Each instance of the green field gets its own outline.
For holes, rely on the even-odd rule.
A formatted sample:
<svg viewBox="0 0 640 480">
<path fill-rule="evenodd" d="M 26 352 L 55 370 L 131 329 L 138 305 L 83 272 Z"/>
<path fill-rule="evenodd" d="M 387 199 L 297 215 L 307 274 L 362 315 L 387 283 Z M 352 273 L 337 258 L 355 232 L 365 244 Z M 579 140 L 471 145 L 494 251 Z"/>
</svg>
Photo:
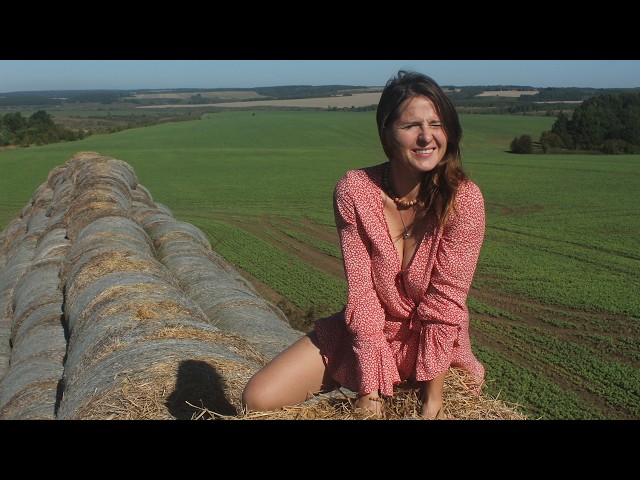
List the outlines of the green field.
<svg viewBox="0 0 640 480">
<path fill-rule="evenodd" d="M 640 201 L 640 156 L 568 155 L 512 155 L 507 152 L 512 139 L 528 133 L 535 139 L 552 125 L 554 117 L 481 115 L 463 115 L 463 164 L 484 193 L 487 212 L 486 238 L 469 300 L 473 349 L 487 368 L 487 392 L 516 405 L 530 418 L 555 419 L 640 419 L 640 220 L 638 216 Z M 201 119 L 127 130 L 109 135 L 95 135 L 77 142 L 0 152 L 0 230 L 23 209 L 53 167 L 64 163 L 77 151 L 94 151 L 126 161 L 135 169 L 139 182 L 150 190 L 155 201 L 169 206 L 176 218 L 193 223 L 206 233 L 214 249 L 276 296 L 282 297 L 311 318 L 338 309 L 346 298 L 331 204 L 333 186 L 346 170 L 384 161 L 377 137 L 374 112 L 232 111 L 204 115 Z"/>
</svg>

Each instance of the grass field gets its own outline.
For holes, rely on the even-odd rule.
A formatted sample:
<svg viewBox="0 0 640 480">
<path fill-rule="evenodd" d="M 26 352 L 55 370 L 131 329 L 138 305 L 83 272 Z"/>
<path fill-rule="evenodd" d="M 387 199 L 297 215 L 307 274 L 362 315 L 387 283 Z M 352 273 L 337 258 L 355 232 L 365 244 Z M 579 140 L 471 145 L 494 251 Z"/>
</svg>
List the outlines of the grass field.
<svg viewBox="0 0 640 480">
<path fill-rule="evenodd" d="M 512 155 L 507 152 L 511 139 L 527 133 L 535 139 L 554 122 L 554 117 L 463 115 L 463 163 L 484 194 L 487 212 L 486 238 L 469 300 L 473 349 L 487 368 L 487 390 L 505 401 L 519 404 L 529 418 L 556 419 L 639 419 L 640 415 L 640 285 L 639 156 L 567 155 Z M 206 233 L 214 249 L 243 271 L 265 297 L 284 308 L 296 328 L 308 329 L 313 319 L 341 307 L 345 299 L 345 285 L 331 202 L 333 187 L 346 170 L 385 161 L 378 144 L 374 112 L 230 111 L 204 115 L 200 121 L 171 123 L 88 137 L 84 141 L 0 152 L 0 230 L 21 211 L 53 167 L 67 161 L 76 151 L 94 151 L 126 161 L 135 169 L 139 182 L 150 190 L 155 201 L 167 205 L 178 219 L 193 223 Z"/>
</svg>

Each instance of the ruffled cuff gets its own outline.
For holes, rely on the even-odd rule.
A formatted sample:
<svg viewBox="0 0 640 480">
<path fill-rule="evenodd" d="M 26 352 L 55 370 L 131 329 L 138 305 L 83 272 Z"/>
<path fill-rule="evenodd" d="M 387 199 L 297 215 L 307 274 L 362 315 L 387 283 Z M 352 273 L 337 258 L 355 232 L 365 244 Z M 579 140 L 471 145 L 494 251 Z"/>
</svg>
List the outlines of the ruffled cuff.
<svg viewBox="0 0 640 480">
<path fill-rule="evenodd" d="M 386 396 L 393 396 L 393 386 L 400 382 L 400 376 L 396 364 L 395 358 L 391 351 L 387 342 L 383 335 L 361 339 L 355 338 L 353 345 L 353 349 L 358 362 L 359 378 L 359 393 L 363 395 L 379 390 L 380 394 Z"/>
<path fill-rule="evenodd" d="M 457 336 L 457 327 L 451 325 L 423 322 L 422 334 L 419 342 L 416 366 L 416 380 L 421 381 L 431 380 L 449 369 L 452 362 L 454 350 L 454 343 Z"/>
</svg>

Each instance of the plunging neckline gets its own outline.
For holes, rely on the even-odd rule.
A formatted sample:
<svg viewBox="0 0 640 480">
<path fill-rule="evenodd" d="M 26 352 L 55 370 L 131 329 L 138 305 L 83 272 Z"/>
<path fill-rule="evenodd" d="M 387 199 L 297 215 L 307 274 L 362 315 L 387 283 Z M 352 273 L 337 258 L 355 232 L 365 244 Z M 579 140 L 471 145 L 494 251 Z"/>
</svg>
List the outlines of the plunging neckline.
<svg viewBox="0 0 640 480">
<path fill-rule="evenodd" d="M 381 214 L 384 220 L 388 238 L 395 253 L 399 264 L 399 271 L 408 271 L 413 263 L 417 255 L 422 242 L 423 238 L 418 239 L 415 244 L 413 251 L 405 267 L 404 264 L 404 254 L 405 240 L 401 235 L 398 240 L 403 242 L 403 252 L 401 253 L 395 242 L 391 233 L 391 229 L 385 211 L 385 203 L 390 200 L 381 187 L 380 189 L 383 196 L 380 198 L 381 208 Z"/>
</svg>

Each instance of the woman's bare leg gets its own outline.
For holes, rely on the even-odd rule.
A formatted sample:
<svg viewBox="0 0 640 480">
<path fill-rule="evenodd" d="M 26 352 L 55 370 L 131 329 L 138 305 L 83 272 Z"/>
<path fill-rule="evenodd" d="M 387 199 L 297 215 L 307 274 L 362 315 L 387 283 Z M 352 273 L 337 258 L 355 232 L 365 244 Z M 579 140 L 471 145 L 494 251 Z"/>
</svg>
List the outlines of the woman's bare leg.
<svg viewBox="0 0 640 480">
<path fill-rule="evenodd" d="M 326 377 L 326 368 L 318 347 L 315 343 L 315 336 L 313 332 L 304 336 L 279 354 L 263 367 L 250 379 L 245 387 L 242 398 L 243 407 L 247 411 L 257 411 L 274 410 L 282 407 L 295 405 L 305 401 L 315 394 L 331 386 L 331 382 Z"/>
<path fill-rule="evenodd" d="M 429 381 L 425 381 L 423 385 L 422 394 L 422 403 L 421 414 L 424 419 L 446 419 L 447 417 L 443 409 L 443 397 L 444 381 L 447 372 L 446 371 Z"/>
</svg>

